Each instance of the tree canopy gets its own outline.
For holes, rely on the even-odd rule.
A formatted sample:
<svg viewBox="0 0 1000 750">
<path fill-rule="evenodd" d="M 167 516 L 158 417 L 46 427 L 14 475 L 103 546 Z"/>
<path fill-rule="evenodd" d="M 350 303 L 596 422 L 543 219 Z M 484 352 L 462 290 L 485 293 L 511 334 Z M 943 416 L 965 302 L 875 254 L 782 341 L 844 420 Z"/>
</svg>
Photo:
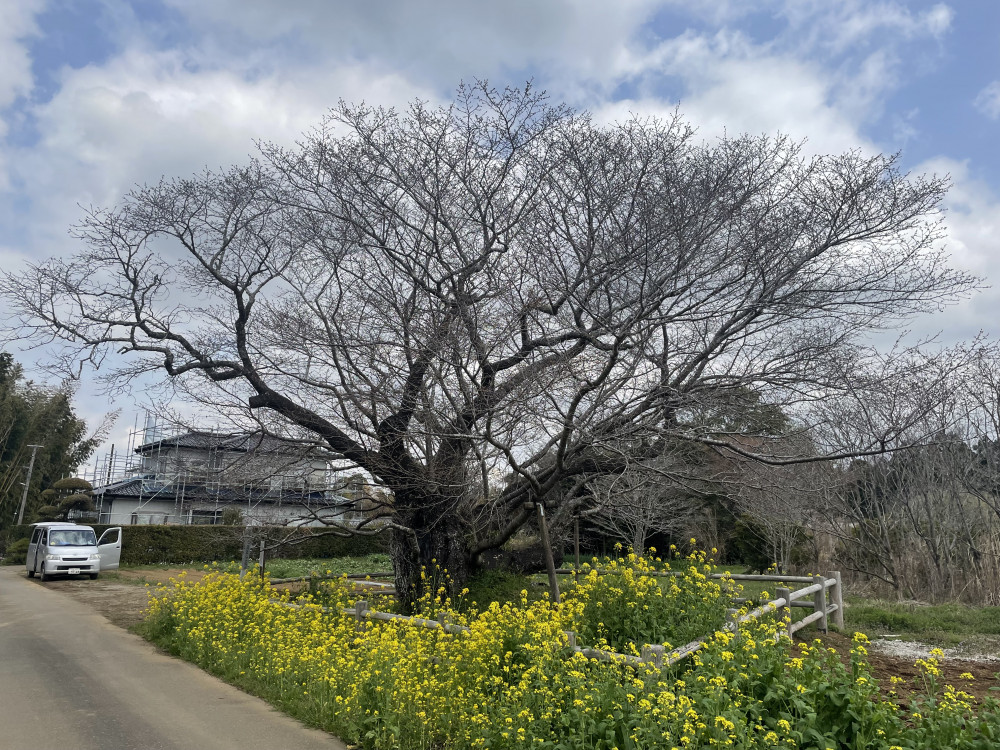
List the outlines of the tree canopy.
<svg viewBox="0 0 1000 750">
<path fill-rule="evenodd" d="M 31 445 L 38 445 L 29 489 L 26 519 L 31 518 L 33 510 L 41 503 L 40 490 L 73 472 L 95 449 L 99 439 L 87 435 L 86 423 L 75 415 L 71 402 L 72 392 L 65 388 L 48 388 L 26 379 L 22 368 L 9 353 L 0 352 L 0 529 L 14 522 L 23 493 L 26 470 L 32 452 Z"/>
<path fill-rule="evenodd" d="M 939 207 L 946 181 L 900 173 L 896 157 L 853 152 L 809 158 L 788 138 L 742 135 L 703 140 L 679 118 L 635 118 L 605 126 L 528 88 L 498 91 L 482 84 L 460 88 L 454 103 L 439 108 L 417 100 L 404 112 L 341 104 L 293 149 L 264 144 L 253 163 L 136 188 L 116 208 L 92 210 L 76 230 L 81 252 L 8 276 L 2 287 L 20 311 L 21 330 L 60 341 L 80 359 L 101 363 L 115 352 L 113 379 L 157 372 L 200 401 L 319 446 L 371 475 L 392 492 L 381 515 L 393 532 L 397 583 L 403 591 L 433 559 L 461 579 L 479 552 L 501 543 L 532 517 L 531 502 L 556 506 L 580 494 L 565 487 L 660 457 L 679 444 L 694 442 L 777 463 L 880 451 L 899 441 L 926 410 L 948 362 L 912 352 L 879 353 L 864 337 L 963 297 L 977 280 L 949 267 L 940 244 Z M 810 430 L 813 455 L 778 455 L 761 449 L 767 431 Z M 859 443 L 840 445 L 838 423 L 864 423 Z M 761 431 L 763 419 L 740 417 L 748 409 L 789 417 Z"/>
</svg>

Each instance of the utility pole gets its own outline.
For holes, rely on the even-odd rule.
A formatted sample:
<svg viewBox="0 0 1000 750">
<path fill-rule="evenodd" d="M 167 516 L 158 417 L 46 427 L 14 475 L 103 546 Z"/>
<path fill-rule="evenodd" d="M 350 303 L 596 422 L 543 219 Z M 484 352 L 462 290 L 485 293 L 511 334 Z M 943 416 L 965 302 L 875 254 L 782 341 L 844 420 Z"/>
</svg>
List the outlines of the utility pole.
<svg viewBox="0 0 1000 750">
<path fill-rule="evenodd" d="M 25 509 L 26 501 L 37 451 L 43 445 L 28 445 L 32 450 L 32 452 L 27 471 L 27 476 L 25 482 L 17 520 L 17 524 L 20 525 L 23 523 L 23 517 Z"/>
</svg>

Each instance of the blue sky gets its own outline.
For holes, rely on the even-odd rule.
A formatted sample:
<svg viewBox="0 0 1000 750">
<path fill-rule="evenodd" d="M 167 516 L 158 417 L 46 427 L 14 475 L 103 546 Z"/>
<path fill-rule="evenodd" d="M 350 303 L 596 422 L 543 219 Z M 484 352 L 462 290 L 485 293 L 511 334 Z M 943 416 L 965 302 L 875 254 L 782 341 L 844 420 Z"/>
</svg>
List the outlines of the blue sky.
<svg viewBox="0 0 1000 750">
<path fill-rule="evenodd" d="M 806 140 L 809 152 L 901 151 L 906 169 L 951 174 L 954 184 L 947 203 L 947 243 L 955 264 L 997 282 L 1000 232 L 1000 3 L 832 0 L 513 0 L 502 3 L 402 0 L 363 3 L 313 0 L 0 0 L 0 262 L 5 268 L 74 250 L 65 230 L 82 216 L 80 206 L 113 204 L 131 185 L 244 160 L 258 138 L 290 143 L 339 99 L 402 106 L 414 97 L 447 101 L 462 78 L 517 84 L 530 77 L 555 98 L 609 120 L 634 112 L 652 114 L 678 109 L 708 139 L 727 132 L 784 133 Z M 995 336 L 1000 293 L 990 287 L 968 302 L 913 325 L 917 333 L 938 334 L 947 341 L 969 338 L 981 330 Z M 88 398 L 83 410 L 93 418 L 104 404 Z"/>
</svg>

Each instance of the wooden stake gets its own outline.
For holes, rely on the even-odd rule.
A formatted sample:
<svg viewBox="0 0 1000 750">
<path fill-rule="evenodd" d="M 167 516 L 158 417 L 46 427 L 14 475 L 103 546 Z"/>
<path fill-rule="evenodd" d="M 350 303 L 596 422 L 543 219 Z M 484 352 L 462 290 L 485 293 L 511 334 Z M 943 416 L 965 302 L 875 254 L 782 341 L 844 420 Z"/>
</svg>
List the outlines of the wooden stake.
<svg viewBox="0 0 1000 750">
<path fill-rule="evenodd" d="M 554 559 L 547 527 L 543 505 L 539 501 L 536 504 L 538 519 L 548 576 L 550 592 L 550 600 L 555 603 L 560 603 L 560 594 Z"/>
</svg>

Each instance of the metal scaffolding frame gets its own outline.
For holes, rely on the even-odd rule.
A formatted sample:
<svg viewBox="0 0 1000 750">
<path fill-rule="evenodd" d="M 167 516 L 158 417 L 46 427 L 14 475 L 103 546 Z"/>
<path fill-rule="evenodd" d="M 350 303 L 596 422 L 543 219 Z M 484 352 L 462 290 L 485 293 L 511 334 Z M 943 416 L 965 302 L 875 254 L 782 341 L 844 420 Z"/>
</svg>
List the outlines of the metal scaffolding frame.
<svg viewBox="0 0 1000 750">
<path fill-rule="evenodd" d="M 290 499 L 296 498 L 307 503 L 316 498 L 319 508 L 337 507 L 331 501 L 341 493 L 348 482 L 327 466 L 319 487 L 300 464 L 296 473 L 266 472 L 256 475 L 245 470 L 251 462 L 248 453 L 243 466 L 237 468 L 238 459 L 226 464 L 225 457 L 239 452 L 216 445 L 205 448 L 206 458 L 203 465 L 182 467 L 176 459 L 182 448 L 169 442 L 174 436 L 167 436 L 155 416 L 147 413 L 140 429 L 138 416 L 123 450 L 112 444 L 107 452 L 94 461 L 88 478 L 98 492 L 98 521 L 103 522 L 110 512 L 104 506 L 104 490 L 139 480 L 138 506 L 132 511 L 133 521 L 142 515 L 140 511 L 154 501 L 173 498 L 175 512 L 163 515 L 159 523 L 188 524 L 198 522 L 197 510 L 211 515 L 200 516 L 210 523 L 218 523 L 225 508 L 238 508 L 248 520 L 263 516 L 263 508 L 288 507 Z M 225 438 L 231 434 L 210 429 L 197 433 Z M 150 451 L 139 455 L 137 448 L 154 445 Z M 359 508 L 344 514 L 347 519 L 360 513 Z M 168 468 L 171 458 L 176 465 Z"/>
</svg>

